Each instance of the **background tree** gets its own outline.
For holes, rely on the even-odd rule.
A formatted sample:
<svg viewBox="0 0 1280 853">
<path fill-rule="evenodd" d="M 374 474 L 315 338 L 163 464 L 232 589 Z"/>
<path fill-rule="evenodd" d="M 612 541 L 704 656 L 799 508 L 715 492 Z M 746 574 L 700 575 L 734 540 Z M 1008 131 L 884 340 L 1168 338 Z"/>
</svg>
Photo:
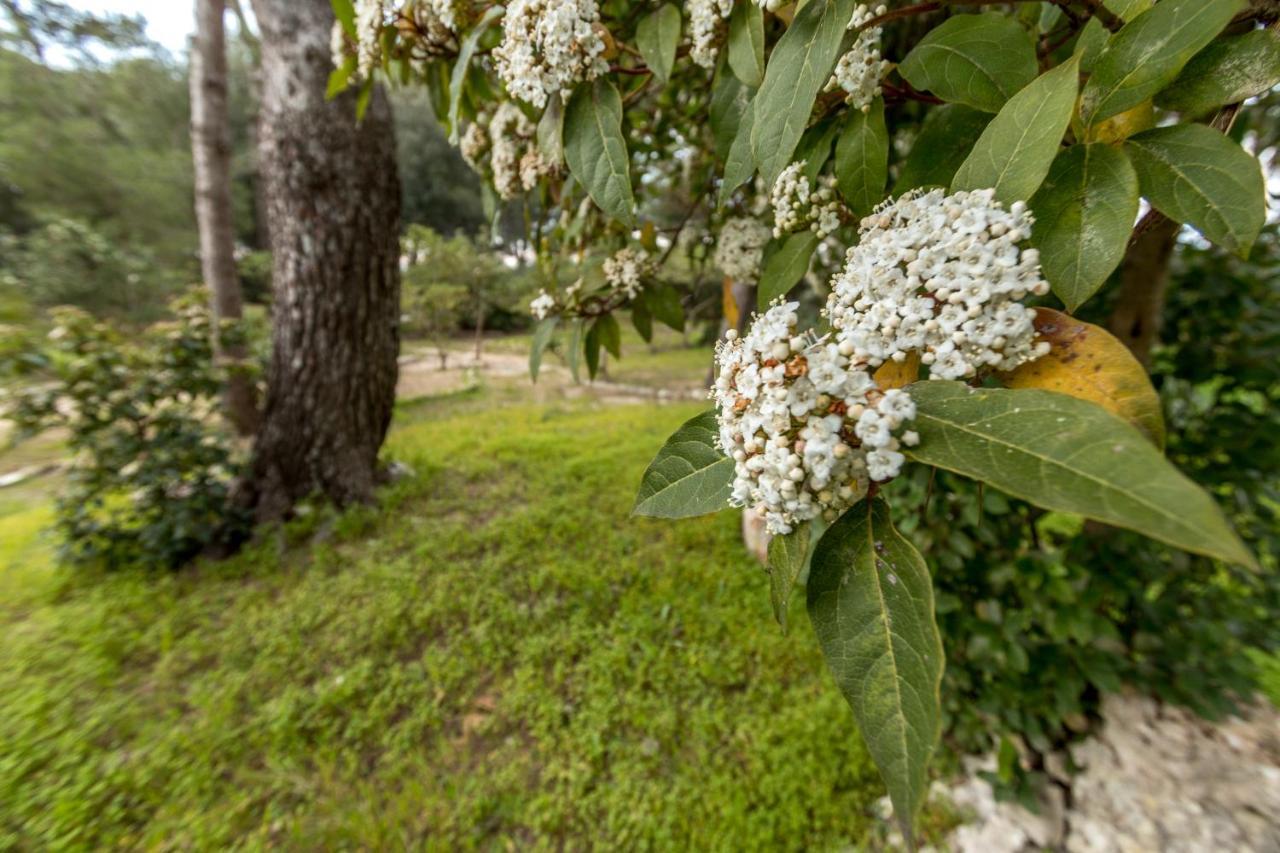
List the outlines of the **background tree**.
<svg viewBox="0 0 1280 853">
<path fill-rule="evenodd" d="M 262 521 L 286 517 L 297 500 L 317 492 L 341 505 L 371 500 L 378 477 L 378 453 L 390 422 L 397 376 L 399 296 L 398 240 L 399 194 L 392 119 L 388 100 L 381 91 L 370 91 L 362 120 L 356 123 L 356 95 L 326 99 L 333 14 L 326 0 L 255 0 L 253 7 L 261 30 L 263 96 L 259 149 L 274 256 L 273 342 L 265 406 L 244 496 Z"/>
<path fill-rule="evenodd" d="M 195 180 L 195 201 L 203 278 L 209 293 L 213 325 L 217 327 L 224 321 L 240 321 L 243 316 L 243 300 L 235 258 L 234 222 L 231 187 L 232 152 L 228 106 L 228 81 L 223 0 L 195 0 L 195 14 L 197 30 L 192 46 L 189 73 L 191 97 L 191 135 Z M 235 365 L 244 361 L 247 353 L 244 346 L 219 347 L 215 336 L 215 355 L 228 360 L 231 366 L 224 397 L 225 412 L 239 433 L 250 436 L 256 429 L 258 421 L 256 391 L 250 374 Z"/>
</svg>

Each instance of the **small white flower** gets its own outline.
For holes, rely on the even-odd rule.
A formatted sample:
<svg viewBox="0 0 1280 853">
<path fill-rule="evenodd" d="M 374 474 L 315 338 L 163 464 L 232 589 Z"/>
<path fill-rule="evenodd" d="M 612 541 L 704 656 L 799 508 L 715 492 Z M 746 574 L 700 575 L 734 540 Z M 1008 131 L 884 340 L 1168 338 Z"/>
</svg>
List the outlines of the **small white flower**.
<svg viewBox="0 0 1280 853">
<path fill-rule="evenodd" d="M 778 301 L 765 313 L 755 318 L 746 335 L 729 334 L 716 346 L 718 375 L 711 394 L 717 405 L 718 446 L 736 462 L 731 504 L 760 508 L 772 533 L 789 533 L 796 524 L 820 517 L 831 521 L 863 497 L 871 482 L 895 477 L 905 461 L 894 434 L 908 410 L 914 416 L 914 407 L 904 391 L 880 392 L 865 365 L 855 363 L 828 339 L 797 333 L 797 304 Z"/>
<path fill-rule="evenodd" d="M 1033 310 L 1016 301 L 1028 295 L 1048 293 L 1036 252 L 1018 245 L 1031 233 L 1032 218 L 1024 203 L 1003 207 L 990 189 L 946 195 L 942 190 L 910 193 L 879 208 L 861 222 L 859 242 L 847 251 L 843 270 L 835 276 L 825 310 L 840 346 L 873 367 L 917 350 L 932 379 L 965 379 L 987 369 L 1009 370 L 1045 354 L 1049 345 L 1036 340 Z"/>
<path fill-rule="evenodd" d="M 763 250 L 770 238 L 770 229 L 754 218 L 742 217 L 728 220 L 721 229 L 717 242 L 715 262 L 722 272 L 732 280 L 744 284 L 753 285 L 757 282 L 763 257 Z"/>
<path fill-rule="evenodd" d="M 778 237 L 806 228 L 811 228 L 821 240 L 837 229 L 841 222 L 843 206 L 836 198 L 833 178 L 820 179 L 819 187 L 813 188 L 803 172 L 805 161 L 799 161 L 788 165 L 777 178 L 770 194 L 770 203 L 774 212 L 774 236 Z"/>
<path fill-rule="evenodd" d="M 596 0 L 512 0 L 505 13 L 503 42 L 492 52 L 497 72 L 511 95 L 539 108 L 545 106 L 550 95 L 559 93 L 566 98 L 577 83 L 595 78 L 608 70 L 608 64 L 603 58 L 606 44 L 597 30 L 601 23 Z"/>
<path fill-rule="evenodd" d="M 634 299 L 640 293 L 645 280 L 655 275 L 657 271 L 657 264 L 644 249 L 622 248 L 603 263 L 603 271 L 606 281 L 613 290 L 621 294 L 628 300 Z"/>
<path fill-rule="evenodd" d="M 719 46 L 725 35 L 726 29 L 726 22 L 732 12 L 733 0 L 690 0 L 685 4 L 688 11 L 690 20 L 689 29 L 691 45 L 690 57 L 699 66 L 710 69 L 714 67 L 719 51 Z"/>
<path fill-rule="evenodd" d="M 551 315 L 557 309 L 557 303 L 554 297 L 544 289 L 540 291 L 538 296 L 530 302 L 530 311 L 535 318 L 541 320 Z"/>
<path fill-rule="evenodd" d="M 872 27 L 859 32 L 851 48 L 840 59 L 831 78 L 825 87 L 827 91 L 842 89 L 846 92 L 846 102 L 856 109 L 866 111 L 879 91 L 880 81 L 892 63 L 882 59 L 880 49 L 881 27 Z M 865 5 L 860 5 L 855 10 L 848 28 L 857 29 L 878 15 L 885 13 L 887 7 L 881 6 L 873 11 Z"/>
</svg>

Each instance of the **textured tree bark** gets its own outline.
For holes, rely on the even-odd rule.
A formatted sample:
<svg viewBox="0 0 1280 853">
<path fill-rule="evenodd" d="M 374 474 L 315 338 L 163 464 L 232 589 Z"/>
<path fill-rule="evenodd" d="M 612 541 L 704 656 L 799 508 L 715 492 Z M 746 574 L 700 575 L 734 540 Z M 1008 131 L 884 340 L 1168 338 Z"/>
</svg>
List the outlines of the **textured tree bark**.
<svg viewBox="0 0 1280 853">
<path fill-rule="evenodd" d="M 398 231 L 400 197 L 391 111 L 384 93 L 376 90 L 362 122 L 356 122 L 354 94 L 324 98 L 330 69 L 329 34 L 334 18 L 328 0 L 254 0 L 253 7 L 261 29 L 263 95 L 260 150 L 274 254 L 273 346 L 265 410 L 244 495 L 261 522 L 287 517 L 296 501 L 317 492 L 339 505 L 372 501 L 379 476 L 377 456 L 391 420 L 397 375 L 399 298 Z"/>
<path fill-rule="evenodd" d="M 211 311 L 216 325 L 223 320 L 241 320 L 243 313 L 242 296 L 234 255 L 234 229 L 231 190 L 231 154 L 223 0 L 195 0 L 196 34 L 192 46 L 190 66 L 191 128 L 196 196 L 195 201 L 203 279 L 209 291 Z M 242 345 L 224 346 L 215 336 L 214 353 L 231 369 L 224 395 L 224 411 L 241 436 L 255 433 L 259 420 L 256 390 L 250 377 L 240 369 L 248 354 Z"/>
</svg>

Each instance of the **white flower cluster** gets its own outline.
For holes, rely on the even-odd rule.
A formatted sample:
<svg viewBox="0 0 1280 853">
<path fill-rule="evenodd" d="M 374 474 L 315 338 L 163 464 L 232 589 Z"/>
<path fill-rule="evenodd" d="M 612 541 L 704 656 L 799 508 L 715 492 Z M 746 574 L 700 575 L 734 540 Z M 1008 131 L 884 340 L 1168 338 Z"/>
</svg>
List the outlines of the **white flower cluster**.
<svg viewBox="0 0 1280 853">
<path fill-rule="evenodd" d="M 734 281 L 748 285 L 754 285 L 759 277 L 764 247 L 770 238 L 770 228 L 752 217 L 740 217 L 726 221 L 719 234 L 715 254 L 715 263 L 724 274 Z"/>
<path fill-rule="evenodd" d="M 510 199 L 534 188 L 541 177 L 554 171 L 554 166 L 543 158 L 536 145 L 536 128 L 513 101 L 504 101 L 498 106 L 489 125 L 490 165 L 494 187 L 501 198 Z M 476 146 L 472 153 L 479 152 L 478 140 L 473 139 L 467 144 Z"/>
<path fill-rule="evenodd" d="M 413 0 L 403 7 L 402 13 L 407 21 L 412 22 L 412 31 L 416 39 L 416 54 L 412 58 L 417 61 L 449 54 L 457 50 L 457 27 L 460 15 L 466 13 L 465 0 Z M 385 0 L 355 0 L 355 54 L 357 58 L 357 79 L 367 79 L 382 62 L 382 30 L 388 25 L 396 22 L 401 13 Z M 340 22 L 335 21 L 331 35 L 331 53 L 334 67 L 342 67 L 351 51 L 346 34 Z"/>
<path fill-rule="evenodd" d="M 732 12 L 733 0 L 690 0 L 686 4 L 690 18 L 690 38 L 691 42 L 690 57 L 698 65 L 707 69 L 714 68 L 719 51 L 719 46 L 725 34 L 725 22 Z"/>
<path fill-rule="evenodd" d="M 807 227 L 814 231 L 820 240 L 839 228 L 844 207 L 836 197 L 832 181 L 823 182 L 816 188 L 811 188 L 809 180 L 803 173 L 805 160 L 787 166 L 778 177 L 771 191 L 770 201 L 774 214 L 774 237 L 780 237 Z"/>
<path fill-rule="evenodd" d="M 876 366 L 890 359 L 901 361 L 915 349 L 935 379 L 963 379 L 987 367 L 1007 371 L 1047 353 L 1050 344 L 1036 341 L 1033 310 L 1017 301 L 1030 294 L 1045 295 L 1050 287 L 1042 278 L 1037 250 L 1018 246 L 1030 235 L 1033 220 L 1025 204 L 1017 201 L 1006 210 L 990 189 L 946 195 L 943 190 L 910 193 L 878 209 L 860 223 L 860 241 L 847 251 L 844 269 L 835 276 L 825 311 L 840 343 L 857 360 Z"/>
<path fill-rule="evenodd" d="M 464 11 L 457 0 L 414 0 L 405 11 L 411 18 L 418 41 L 417 46 L 430 57 L 446 55 L 456 50 L 457 46 L 456 33 L 458 29 L 459 12 Z"/>
<path fill-rule="evenodd" d="M 762 508 L 771 533 L 786 534 L 797 524 L 820 516 L 830 522 L 864 496 L 871 482 L 896 477 L 905 459 L 899 444 L 913 445 L 919 438 L 912 431 L 894 435 L 915 416 L 915 404 L 903 390 L 880 391 L 866 367 L 851 360 L 845 345 L 796 333 L 797 304 L 778 301 L 764 314 L 755 319 L 747 335 L 741 339 L 731 330 L 717 346 L 718 377 L 711 393 L 718 409 L 719 446 L 736 464 L 731 504 Z"/>
<path fill-rule="evenodd" d="M 357 57 L 357 69 L 361 77 L 367 77 L 374 71 L 381 61 L 381 32 L 384 22 L 385 11 L 383 0 L 355 0 L 355 17 Z"/>
<path fill-rule="evenodd" d="M 488 163 L 491 146 L 488 129 L 481 121 L 477 120 L 467 126 L 461 136 L 459 143 L 459 150 L 462 157 L 477 173 L 484 174 Z"/>
<path fill-rule="evenodd" d="M 892 63 L 882 59 L 880 45 L 882 28 L 872 27 L 859 32 L 851 48 L 840 59 L 831 78 L 825 87 L 827 91 L 842 89 L 846 92 L 846 102 L 854 108 L 866 112 L 879 90 L 880 81 Z M 885 13 L 886 7 L 882 5 L 873 11 L 865 5 L 859 5 L 855 10 L 848 29 L 857 29 L 875 17 Z"/>
<path fill-rule="evenodd" d="M 611 289 L 631 300 L 638 296 L 645 280 L 655 275 L 657 271 L 657 264 L 644 249 L 623 248 L 604 261 L 603 272 L 606 280 Z"/>
<path fill-rule="evenodd" d="M 608 70 L 608 63 L 602 58 L 607 46 L 597 30 L 600 20 L 596 0 L 513 0 L 505 13 L 503 41 L 493 53 L 497 72 L 510 94 L 539 108 L 545 106 L 549 96 L 559 92 L 565 97 L 578 82 L 593 79 Z"/>
<path fill-rule="evenodd" d="M 555 298 L 544 289 L 530 302 L 530 310 L 535 319 L 542 320 L 546 318 L 556 311 L 557 305 Z"/>
</svg>

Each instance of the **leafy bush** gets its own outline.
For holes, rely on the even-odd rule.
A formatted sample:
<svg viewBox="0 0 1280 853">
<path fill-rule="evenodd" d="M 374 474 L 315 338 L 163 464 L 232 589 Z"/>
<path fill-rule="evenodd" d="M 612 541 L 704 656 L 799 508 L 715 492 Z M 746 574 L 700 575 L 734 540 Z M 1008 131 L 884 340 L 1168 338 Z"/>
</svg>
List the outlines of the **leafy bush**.
<svg viewBox="0 0 1280 853">
<path fill-rule="evenodd" d="M 37 306 L 73 305 L 97 315 L 138 320 L 153 319 L 164 298 L 173 294 L 181 285 L 180 273 L 162 271 L 149 255 L 124 248 L 86 223 L 75 219 L 57 218 L 13 242 L 6 249 L 0 274 L 24 297 Z"/>
<path fill-rule="evenodd" d="M 5 412 L 26 436 L 50 428 L 65 428 L 73 458 L 67 491 L 58 499 L 57 514 L 65 560 L 76 564 L 175 566 L 208 549 L 218 549 L 242 536 L 250 520 L 230 502 L 230 491 L 241 464 L 218 420 L 216 409 L 223 378 L 213 359 L 213 331 L 203 300 L 192 295 L 173 302 L 174 318 L 129 338 L 78 309 L 64 308 L 53 311 L 54 327 L 44 348 L 20 354 L 28 363 L 37 361 L 52 380 L 9 393 Z"/>
</svg>

